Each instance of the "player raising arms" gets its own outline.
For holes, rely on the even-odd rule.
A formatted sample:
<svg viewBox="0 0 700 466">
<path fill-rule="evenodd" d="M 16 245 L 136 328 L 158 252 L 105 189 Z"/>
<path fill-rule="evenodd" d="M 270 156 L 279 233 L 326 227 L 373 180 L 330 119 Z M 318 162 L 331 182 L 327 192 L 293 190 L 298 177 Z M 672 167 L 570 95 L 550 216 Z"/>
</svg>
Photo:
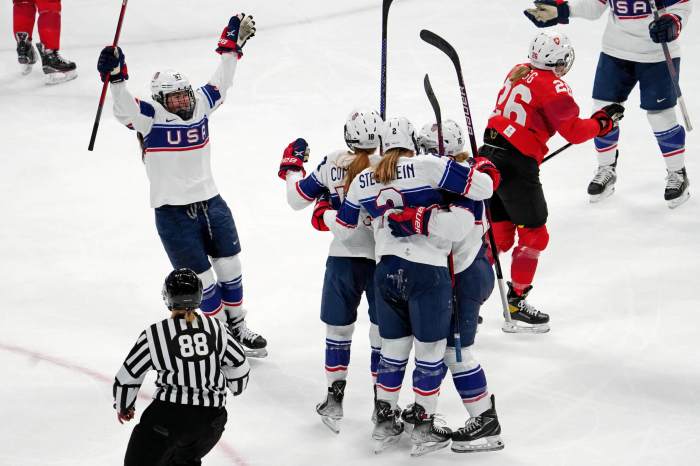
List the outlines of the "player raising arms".
<svg viewBox="0 0 700 466">
<path fill-rule="evenodd" d="M 99 56 L 98 69 L 103 80 L 110 79 L 116 118 L 142 135 L 143 158 L 150 184 L 150 202 L 155 211 L 156 225 L 160 239 L 174 268 L 186 267 L 195 271 L 203 282 L 204 292 L 201 309 L 207 316 L 216 316 L 229 324 L 236 339 L 245 346 L 250 356 L 262 357 L 267 355 L 265 339 L 248 328 L 245 322 L 246 311 L 242 307 L 241 247 L 232 214 L 226 203 L 219 194 L 211 172 L 208 122 L 210 117 L 221 105 L 232 83 L 238 60 L 242 57 L 242 47 L 255 33 L 255 23 L 250 15 L 240 14 L 232 17 L 222 33 L 216 50 L 221 56 L 221 62 L 210 82 L 194 91 L 183 73 L 171 70 L 157 71 L 151 82 L 153 103 L 135 99 L 125 86 L 128 74 L 124 55 L 120 48 L 105 47 Z"/>
<path fill-rule="evenodd" d="M 524 11 L 526 15 L 538 28 L 568 23 L 570 17 L 597 19 L 610 7 L 610 14 L 604 35 L 593 87 L 594 108 L 600 108 L 613 102 L 624 103 L 634 87 L 639 82 L 641 106 L 647 113 L 647 117 L 666 165 L 667 173 L 664 197 L 669 207 L 674 208 L 686 201 L 690 194 L 684 159 L 685 145 L 685 129 L 678 123 L 675 111 L 677 98 L 660 43 L 667 43 L 676 72 L 680 73 L 680 48 L 678 38 L 688 21 L 692 9 L 691 0 L 535 0 L 535 8 Z M 619 130 L 615 129 L 608 134 L 595 139 L 599 167 L 588 187 L 591 202 L 596 202 L 612 194 L 617 177 L 616 166 L 619 153 L 618 148 Z M 655 1 L 662 14 L 658 20 L 654 20 L 649 1 Z"/>
<path fill-rule="evenodd" d="M 558 33 L 540 33 L 530 42 L 529 63 L 516 65 L 509 73 L 498 96 L 495 110 L 489 119 L 484 139 L 484 145 L 478 152 L 492 161 L 501 173 L 501 183 L 491 202 L 492 226 L 499 252 L 506 252 L 513 246 L 517 232 L 519 244 L 513 249 L 508 297 L 511 318 L 518 327 L 510 330 L 519 331 L 545 332 L 549 330 L 549 316 L 537 310 L 525 300 L 529 294 L 540 254 L 548 244 L 549 236 L 546 226 L 548 211 L 539 176 L 539 166 L 548 150 L 546 142 L 557 132 L 571 143 L 578 144 L 598 136 L 604 137 L 614 130 L 625 109 L 618 104 L 611 104 L 594 113 L 590 119 L 579 119 L 579 109 L 572 96 L 570 87 L 561 79 L 570 69 L 574 61 L 574 50 L 566 36 Z"/>
<path fill-rule="evenodd" d="M 443 363 L 451 315 L 451 287 L 447 258 L 454 240 L 462 238 L 473 221 L 473 215 L 461 208 L 452 215 L 444 216 L 435 208 L 442 198 L 442 189 L 478 200 L 490 197 L 493 190 L 492 178 L 486 172 L 496 170 L 489 162 L 480 164 L 471 170 L 444 158 L 429 156 L 414 157 L 417 150 L 414 128 L 406 118 L 393 118 L 386 123 L 382 133 L 383 157 L 377 166 L 365 169 L 354 179 L 337 215 L 336 222 L 328 227 L 342 239 L 349 237 L 368 215 L 374 232 L 378 262 L 375 274 L 377 316 L 382 343 L 377 379 L 376 421 L 373 433 L 377 452 L 398 440 L 403 430 L 397 403 L 411 348 L 415 346 L 415 369 L 413 375 L 415 399 L 413 416 L 417 421 L 411 436 L 413 446 L 412 455 L 420 455 L 449 445 L 451 432 L 433 424 L 443 370 Z M 455 236 L 445 239 L 422 235 L 414 235 L 398 238 L 393 236 L 384 214 L 406 207 L 423 208 L 413 221 L 416 231 L 439 227 Z"/>
<path fill-rule="evenodd" d="M 343 400 L 349 363 L 353 331 L 362 294 L 365 294 L 369 306 L 371 355 L 370 370 L 375 380 L 381 344 L 374 305 L 374 240 L 371 228 L 360 226 L 344 242 L 335 237 L 331 244 L 327 261 L 321 300 L 321 319 L 326 325 L 325 369 L 328 391 L 327 398 L 315 407 L 324 422 L 333 432 L 339 433 L 339 423 L 343 416 Z M 297 211 L 316 201 L 311 223 L 317 230 L 328 231 L 327 225 L 335 222 L 335 215 L 343 200 L 344 195 L 355 176 L 376 161 L 375 151 L 379 144 L 379 131 L 383 124 L 380 116 L 373 110 L 354 110 L 349 114 L 344 127 L 345 141 L 349 149 L 336 151 L 326 156 L 313 173 L 305 178 L 303 163 L 308 159 L 309 147 L 304 139 L 296 139 L 285 149 L 278 174 L 287 184 L 287 200 L 290 206 Z"/>
</svg>

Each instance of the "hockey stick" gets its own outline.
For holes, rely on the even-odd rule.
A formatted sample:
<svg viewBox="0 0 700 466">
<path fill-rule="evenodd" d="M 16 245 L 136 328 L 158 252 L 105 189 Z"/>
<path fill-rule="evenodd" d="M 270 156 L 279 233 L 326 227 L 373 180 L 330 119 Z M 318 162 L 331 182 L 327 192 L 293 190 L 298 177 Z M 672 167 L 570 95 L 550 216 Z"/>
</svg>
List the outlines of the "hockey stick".
<svg viewBox="0 0 700 466">
<path fill-rule="evenodd" d="M 458 54 L 452 46 L 444 39 L 431 31 L 423 29 L 420 33 L 421 39 L 439 49 L 449 57 L 455 67 L 462 100 L 472 153 L 473 155 L 477 155 L 478 151 L 466 90 Z M 503 275 L 493 231 L 490 210 L 488 201 L 484 201 L 486 215 L 489 223 L 488 236 L 495 267 L 501 302 L 506 323 L 510 324 L 512 320 L 510 314 L 508 307 L 506 294 L 503 279 Z"/>
<path fill-rule="evenodd" d="M 546 162 L 547 161 L 560 153 L 564 151 L 573 145 L 573 143 L 567 143 L 567 144 L 561 147 L 545 157 L 542 161 L 542 163 Z"/>
<path fill-rule="evenodd" d="M 455 278 L 454 261 L 453 253 L 451 252 L 448 257 L 448 267 L 451 279 L 452 291 L 452 296 L 453 316 L 455 321 L 453 330 L 453 334 L 456 358 L 456 362 L 462 362 L 461 345 L 461 338 L 459 322 L 460 321 L 457 292 L 455 286 L 456 282 Z M 437 99 L 431 86 L 428 74 L 424 76 L 424 88 L 427 96 L 435 115 L 438 135 L 438 152 L 439 156 L 444 156 L 445 152 L 444 147 L 444 142 L 442 129 L 441 110 Z"/>
<path fill-rule="evenodd" d="M 692 131 L 693 127 L 683 98 L 679 84 L 679 77 L 671 56 L 668 46 L 666 42 L 662 42 L 661 44 L 664 54 L 670 77 L 674 87 L 674 91 L 684 120 L 685 126 L 687 131 Z M 659 12 L 654 0 L 647 0 L 648 4 L 649 4 L 655 20 L 658 20 L 660 16 Z"/>
<path fill-rule="evenodd" d="M 110 80 L 105 78 L 102 88 L 95 118 L 88 148 L 89 151 L 93 151 L 102 111 L 103 108 L 107 90 Z M 115 35 L 112 46 L 117 48 L 126 8 L 128 0 L 122 0 L 122 4 Z"/>
<path fill-rule="evenodd" d="M 382 9 L 381 52 L 381 66 L 380 89 L 380 115 L 382 120 L 386 120 L 386 94 L 387 72 L 387 40 L 388 18 L 389 10 L 393 0 L 383 0 Z"/>
</svg>

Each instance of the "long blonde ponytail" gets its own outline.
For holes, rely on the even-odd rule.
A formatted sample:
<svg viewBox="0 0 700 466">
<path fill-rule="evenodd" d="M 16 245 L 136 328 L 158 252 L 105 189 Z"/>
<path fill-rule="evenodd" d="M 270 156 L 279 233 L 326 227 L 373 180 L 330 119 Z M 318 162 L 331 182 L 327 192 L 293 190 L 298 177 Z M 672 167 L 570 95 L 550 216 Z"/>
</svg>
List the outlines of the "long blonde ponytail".
<svg viewBox="0 0 700 466">
<path fill-rule="evenodd" d="M 354 150 L 355 157 L 353 161 L 348 165 L 344 180 L 344 192 L 347 193 L 351 183 L 358 174 L 370 166 L 369 156 L 374 153 L 375 149 L 363 149 L 359 148 Z"/>
<path fill-rule="evenodd" d="M 403 148 L 394 148 L 386 151 L 381 160 L 375 169 L 375 179 L 380 183 L 385 184 L 396 179 L 396 175 L 398 162 L 401 157 L 411 157 L 414 155 L 413 151 Z"/>
</svg>

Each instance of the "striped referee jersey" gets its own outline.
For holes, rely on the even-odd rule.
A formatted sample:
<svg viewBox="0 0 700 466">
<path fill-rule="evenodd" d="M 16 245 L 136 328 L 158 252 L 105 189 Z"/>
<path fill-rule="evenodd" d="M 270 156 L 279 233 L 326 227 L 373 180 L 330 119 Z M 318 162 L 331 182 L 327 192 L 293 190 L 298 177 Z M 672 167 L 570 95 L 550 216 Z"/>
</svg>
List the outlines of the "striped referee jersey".
<svg viewBox="0 0 700 466">
<path fill-rule="evenodd" d="M 195 321 L 188 323 L 184 318 L 168 318 L 150 326 L 142 332 L 116 376 L 113 388 L 114 405 L 118 412 L 126 411 L 134 406 L 138 391 L 144 380 L 147 372 L 152 369 L 158 372 L 153 399 L 180 404 L 209 407 L 224 407 L 226 402 L 226 387 L 230 389 L 234 396 L 240 394 L 247 386 L 250 368 L 243 349 L 234 339 L 228 327 L 220 320 L 197 314 Z"/>
</svg>

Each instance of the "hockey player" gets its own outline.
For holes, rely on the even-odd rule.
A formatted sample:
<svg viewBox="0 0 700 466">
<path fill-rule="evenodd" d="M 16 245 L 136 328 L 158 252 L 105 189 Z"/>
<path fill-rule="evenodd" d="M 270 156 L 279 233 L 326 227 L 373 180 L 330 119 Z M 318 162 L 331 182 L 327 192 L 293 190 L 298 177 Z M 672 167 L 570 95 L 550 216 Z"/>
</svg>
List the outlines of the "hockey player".
<svg viewBox="0 0 700 466">
<path fill-rule="evenodd" d="M 456 389 L 469 416 L 464 426 L 453 432 L 451 448 L 453 452 L 493 451 L 505 448 L 500 436 L 501 429 L 495 408 L 495 397 L 489 394 L 485 373 L 475 356 L 472 348 L 477 330 L 479 310 L 490 295 L 494 287 L 495 276 L 486 255 L 486 246 L 483 239 L 487 228 L 484 213 L 484 203 L 445 192 L 443 202 L 451 210 L 465 209 L 473 215 L 473 225 L 465 236 L 452 244 L 454 279 L 458 313 L 453 313 L 450 329 L 455 328 L 455 316 L 459 315 L 458 327 L 461 337 L 461 350 L 462 360 L 458 363 L 453 332 L 449 333 L 444 361 L 450 372 Z M 389 214 L 388 219 L 393 236 L 407 236 L 428 233 L 436 237 L 449 236 L 449 232 L 442 232 L 439 224 L 420 232 L 414 228 L 423 208 L 406 208 L 399 214 Z M 465 163 L 470 155 L 462 151 L 464 143 L 463 132 L 457 123 L 452 120 L 445 120 L 442 126 L 443 133 L 444 155 L 459 163 Z M 418 144 L 426 153 L 438 154 L 439 146 L 436 124 L 426 124 L 419 133 Z M 401 418 L 409 424 L 414 422 L 411 411 L 405 410 Z"/>
<path fill-rule="evenodd" d="M 65 59 L 59 54 L 61 25 L 61 0 L 13 0 L 13 31 L 17 46 L 18 61 L 22 68 L 22 74 L 29 74 L 37 60 L 37 56 L 32 41 L 35 21 L 38 13 L 38 29 L 41 41 L 37 46 L 47 84 L 56 84 L 77 78 L 76 66 L 74 62 Z"/>
<path fill-rule="evenodd" d="M 664 198 L 671 209 L 677 207 L 690 197 L 689 184 L 684 161 L 685 143 L 685 129 L 678 123 L 675 111 L 676 99 L 673 81 L 669 74 L 660 43 L 667 43 L 672 57 L 676 72 L 680 73 L 680 47 L 677 39 L 688 21 L 692 9 L 691 0 L 654 0 L 663 13 L 658 20 L 654 20 L 648 0 L 570 0 L 535 0 L 535 8 L 524 11 L 526 15 L 537 27 L 547 27 L 559 24 L 567 24 L 570 17 L 581 17 L 593 20 L 598 18 L 610 7 L 610 12 L 595 76 L 593 88 L 594 109 L 601 108 L 612 103 L 624 103 L 638 82 L 640 90 L 641 106 L 647 113 L 647 117 L 666 165 L 667 172 Z M 619 130 L 615 129 L 606 135 L 595 138 L 595 147 L 597 151 L 598 167 L 588 187 L 591 202 L 597 202 L 612 194 L 617 177 L 616 166 L 619 154 L 618 148 Z"/>
<path fill-rule="evenodd" d="M 377 316 L 382 343 L 377 379 L 376 421 L 373 436 L 376 452 L 397 441 L 403 429 L 397 402 L 411 348 L 415 346 L 415 369 L 413 375 L 415 398 L 413 418 L 418 419 L 411 435 L 414 457 L 449 445 L 451 432 L 435 425 L 434 417 L 443 371 L 443 362 L 451 314 L 451 285 L 447 265 L 447 258 L 453 241 L 464 236 L 473 218 L 465 209 L 445 218 L 431 208 L 441 200 L 441 189 L 479 200 L 490 197 L 493 190 L 492 176 L 498 173 L 488 160 L 470 169 L 445 159 L 431 156 L 415 156 L 417 148 L 413 126 L 406 118 L 392 118 L 386 124 L 381 135 L 384 154 L 378 165 L 364 170 L 352 182 L 331 230 L 342 239 L 350 236 L 363 218 L 370 217 L 374 233 L 378 263 L 375 274 Z M 454 237 L 443 239 L 416 234 L 401 239 L 393 236 L 384 215 L 405 207 L 426 207 L 415 221 L 416 229 L 421 230 L 437 223 L 448 222 L 443 228 Z"/>
<path fill-rule="evenodd" d="M 318 404 L 316 409 L 325 424 L 337 434 L 343 414 L 343 401 L 349 363 L 353 331 L 361 298 L 364 292 L 369 306 L 371 356 L 370 369 L 375 382 L 381 344 L 375 311 L 373 278 L 375 269 L 374 240 L 370 227 L 360 227 L 345 241 L 334 238 L 330 246 L 323 286 L 321 305 L 321 319 L 326 325 L 325 369 L 328 393 L 325 400 Z M 322 160 L 314 172 L 304 178 L 305 172 L 303 164 L 308 159 L 309 147 L 304 139 L 296 139 L 285 149 L 278 174 L 287 183 L 287 200 L 292 209 L 299 210 L 306 207 L 316 200 L 312 221 L 314 228 L 321 231 L 328 231 L 327 225 L 335 222 L 336 211 L 340 206 L 348 187 L 357 174 L 377 161 L 375 151 L 379 144 L 379 131 L 383 124 L 380 116 L 373 110 L 353 110 L 345 121 L 344 138 L 349 149 L 332 152 Z"/>
<path fill-rule="evenodd" d="M 211 172 L 208 121 L 224 100 L 230 86 L 244 45 L 255 34 L 255 23 L 250 15 L 240 14 L 232 17 L 222 33 L 216 50 L 221 56 L 221 64 L 208 83 L 194 91 L 186 77 L 177 71 L 167 70 L 156 72 L 151 82 L 152 102 L 135 99 L 125 86 L 128 74 L 124 55 L 120 48 L 105 47 L 99 56 L 98 69 L 102 79 L 110 79 L 116 119 L 143 135 L 144 162 L 150 183 L 150 201 L 154 209 L 157 230 L 168 257 L 175 268 L 187 267 L 195 271 L 203 282 L 204 292 L 201 310 L 208 316 L 216 316 L 229 324 L 236 339 L 246 347 L 249 356 L 262 357 L 267 355 L 265 339 L 248 328 L 245 321 L 246 312 L 242 306 L 241 248 L 235 224 L 229 208 L 218 192 Z"/>
<path fill-rule="evenodd" d="M 157 371 L 156 388 L 152 403 L 144 410 L 139 423 L 132 432 L 124 460 L 124 466 L 165 465 L 201 465 L 201 460 L 218 442 L 224 430 L 227 418 L 225 406 L 227 388 L 236 396 L 246 390 L 250 368 L 244 352 L 225 325 L 216 319 L 200 315 L 196 312 L 202 298 L 202 283 L 191 269 L 179 269 L 170 273 L 164 283 L 162 294 L 171 316 L 146 328 L 140 335 L 116 376 L 113 388 L 114 405 L 119 423 L 127 422 L 134 418 L 137 393 L 149 370 Z"/>
<path fill-rule="evenodd" d="M 508 284 L 508 302 L 513 324 L 507 324 L 503 331 L 540 333 L 549 331 L 549 316 L 528 303 L 526 299 L 530 292 L 540 253 L 546 248 L 549 238 L 546 223 L 548 214 L 546 202 L 539 177 L 539 166 L 548 150 L 546 143 L 556 132 L 573 144 L 579 144 L 595 137 L 605 137 L 613 131 L 622 117 L 624 109 L 620 104 L 610 104 L 595 112 L 591 118 L 579 119 L 579 109 L 572 96 L 571 89 L 562 79 L 574 63 L 574 50 L 566 36 L 558 33 L 540 33 L 532 40 L 529 50 L 529 62 L 517 65 L 510 71 L 498 96 L 495 110 L 488 121 L 483 146 L 478 153 L 490 159 L 502 174 L 501 184 L 491 202 L 492 226 L 499 253 L 507 252 L 514 244 L 517 231 L 518 243 L 512 252 L 511 280 Z"/>
</svg>

